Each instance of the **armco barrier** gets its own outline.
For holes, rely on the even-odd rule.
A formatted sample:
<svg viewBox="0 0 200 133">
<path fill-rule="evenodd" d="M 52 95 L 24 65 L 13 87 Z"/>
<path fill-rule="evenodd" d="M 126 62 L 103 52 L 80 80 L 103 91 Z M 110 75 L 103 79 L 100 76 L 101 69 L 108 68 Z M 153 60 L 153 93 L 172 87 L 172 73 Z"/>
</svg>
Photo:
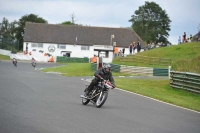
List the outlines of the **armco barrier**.
<svg viewBox="0 0 200 133">
<path fill-rule="evenodd" d="M 56 60 L 57 58 L 57 62 L 63 62 L 61 63 L 68 62 L 77 62 L 88 63 L 89 62 L 89 58 L 81 58 L 71 57 L 67 57 L 57 56 Z"/>
<path fill-rule="evenodd" d="M 189 73 L 185 72 L 181 72 L 171 71 L 170 74 L 170 86 L 173 88 L 183 89 L 198 93 L 200 93 L 200 74 Z"/>
<path fill-rule="evenodd" d="M 159 68 L 153 68 L 153 76 L 168 76 L 169 75 L 168 70 L 169 69 Z"/>
<path fill-rule="evenodd" d="M 123 73 L 134 75 L 136 75 L 134 76 L 138 75 L 153 76 L 153 68 L 143 67 L 129 66 L 121 65 L 121 68 L 120 72 Z"/>
<path fill-rule="evenodd" d="M 115 64 L 111 64 L 111 70 L 114 72 L 119 72 L 132 75 L 137 76 L 137 75 L 144 76 L 168 76 L 169 70 L 169 69 L 153 68 L 145 67 L 131 66 L 119 65 Z M 91 70 L 95 71 L 97 68 L 97 64 L 95 63 L 91 63 Z"/>
</svg>

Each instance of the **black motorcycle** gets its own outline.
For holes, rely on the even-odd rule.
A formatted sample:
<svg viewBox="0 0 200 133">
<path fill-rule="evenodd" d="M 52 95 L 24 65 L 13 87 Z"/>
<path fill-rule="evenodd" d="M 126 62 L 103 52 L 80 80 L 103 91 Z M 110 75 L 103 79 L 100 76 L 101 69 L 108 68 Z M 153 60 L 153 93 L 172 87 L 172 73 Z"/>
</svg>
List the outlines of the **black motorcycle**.
<svg viewBox="0 0 200 133">
<path fill-rule="evenodd" d="M 31 63 L 34 68 L 36 67 L 36 62 L 34 61 Z"/>
<path fill-rule="evenodd" d="M 18 67 L 17 66 L 17 60 L 16 59 L 14 60 L 13 61 L 14 66 Z"/>
<path fill-rule="evenodd" d="M 97 86 L 94 86 L 93 90 L 88 94 L 88 95 L 87 97 L 85 93 L 85 95 L 80 95 L 80 96 L 82 99 L 82 103 L 83 105 L 87 105 L 90 102 L 94 104 L 97 108 L 99 108 L 104 104 L 107 99 L 108 95 L 108 91 L 111 89 L 113 89 L 116 87 L 108 81 L 106 80 L 102 80 L 100 83 L 99 81 Z M 86 85 L 86 89 L 84 91 L 86 94 L 86 90 L 88 86 L 88 85 Z"/>
</svg>

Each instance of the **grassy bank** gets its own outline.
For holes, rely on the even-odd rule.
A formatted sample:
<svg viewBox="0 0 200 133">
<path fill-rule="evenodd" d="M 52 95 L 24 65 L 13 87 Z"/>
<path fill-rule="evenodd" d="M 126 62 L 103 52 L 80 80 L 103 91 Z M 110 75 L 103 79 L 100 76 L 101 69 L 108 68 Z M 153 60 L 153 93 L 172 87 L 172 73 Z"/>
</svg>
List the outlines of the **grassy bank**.
<svg viewBox="0 0 200 133">
<path fill-rule="evenodd" d="M 0 60 L 10 60 L 10 57 L 9 56 L 1 55 L 0 53 Z"/>
<path fill-rule="evenodd" d="M 172 60 L 172 65 L 171 63 L 172 69 L 172 70 L 177 71 L 183 71 L 196 73 L 200 73 L 200 42 L 194 42 L 192 43 L 187 43 L 178 45 L 174 45 L 169 47 L 165 47 L 157 48 L 145 51 L 145 52 L 138 53 L 137 55 L 144 56 L 152 57 L 167 58 L 171 58 Z M 123 62 L 118 58 L 117 58 L 112 62 L 115 64 L 127 65 L 134 66 L 155 67 L 153 68 L 167 68 L 167 66 L 157 65 L 153 65 L 145 64 L 134 62 Z"/>
</svg>

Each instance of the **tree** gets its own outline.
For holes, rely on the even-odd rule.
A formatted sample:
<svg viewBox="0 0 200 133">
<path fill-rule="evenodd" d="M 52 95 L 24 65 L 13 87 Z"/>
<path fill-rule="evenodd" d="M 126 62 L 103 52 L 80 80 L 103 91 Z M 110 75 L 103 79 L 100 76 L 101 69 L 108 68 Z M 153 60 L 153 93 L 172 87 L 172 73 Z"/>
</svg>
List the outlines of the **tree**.
<svg viewBox="0 0 200 133">
<path fill-rule="evenodd" d="M 13 36 L 15 27 L 15 22 L 9 23 L 8 19 L 7 19 L 4 17 L 2 21 L 2 23 L 0 23 L 0 34 L 2 38 L 11 39 L 9 38 L 14 38 L 14 34 Z"/>
<path fill-rule="evenodd" d="M 76 25 L 70 21 L 64 21 L 66 22 L 62 22 L 61 24 L 66 25 Z"/>
<path fill-rule="evenodd" d="M 170 23 L 171 21 L 168 16 L 165 10 L 162 9 L 159 5 L 154 2 L 145 2 L 145 5 L 139 7 L 139 9 L 135 11 L 135 14 L 131 16 L 132 18 L 128 21 L 131 22 L 132 22 L 132 27 L 137 34 L 147 43 L 152 42 L 150 41 L 157 42 L 160 40 L 164 40 L 165 42 L 162 43 L 168 42 L 167 41 L 167 39 L 169 35 L 168 33 L 171 29 L 170 28 Z M 164 38 L 166 39 L 163 39 Z"/>
<path fill-rule="evenodd" d="M 20 18 L 22 19 L 19 19 L 18 24 L 18 26 L 16 30 L 16 36 L 19 41 L 20 47 L 21 50 L 23 47 L 23 39 L 25 24 L 26 22 L 41 23 L 48 23 L 46 20 L 40 17 L 37 16 L 39 15 L 30 14 L 29 15 L 25 15 Z"/>
<path fill-rule="evenodd" d="M 16 32 L 16 25 L 17 27 L 16 23 L 17 23 L 16 21 L 9 23 L 9 21 L 4 17 L 2 21 L 2 23 L 0 23 L 0 34 L 1 42 L 0 40 L 1 46 L 1 48 L 10 50 L 14 49 L 11 47 L 14 47 L 14 45 L 16 42 L 16 36 L 15 38 Z M 16 46 L 15 47 L 16 49 Z"/>
<path fill-rule="evenodd" d="M 69 21 L 66 21 L 61 23 L 61 24 L 66 25 L 77 25 L 79 24 L 75 24 L 75 19 L 74 21 L 75 15 L 74 13 L 70 15 L 71 19 L 73 20 Z"/>
</svg>

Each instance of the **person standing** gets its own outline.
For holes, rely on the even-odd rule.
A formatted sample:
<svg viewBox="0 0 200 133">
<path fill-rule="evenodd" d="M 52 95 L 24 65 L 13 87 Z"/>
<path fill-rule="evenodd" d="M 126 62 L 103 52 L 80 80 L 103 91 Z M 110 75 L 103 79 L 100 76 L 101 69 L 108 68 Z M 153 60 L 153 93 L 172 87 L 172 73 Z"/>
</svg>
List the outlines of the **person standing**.
<svg viewBox="0 0 200 133">
<path fill-rule="evenodd" d="M 186 33 L 185 31 L 183 36 L 184 42 L 188 41 L 186 39 Z"/>
<path fill-rule="evenodd" d="M 138 39 L 137 46 L 137 52 L 140 52 L 141 48 L 141 44 L 139 40 Z"/>
<path fill-rule="evenodd" d="M 117 57 L 118 55 L 118 51 L 119 53 L 118 48 L 116 45 L 114 48 L 114 57 Z"/>
<path fill-rule="evenodd" d="M 130 54 L 132 54 L 133 46 L 132 42 L 129 47 Z"/>
<path fill-rule="evenodd" d="M 181 44 L 181 37 L 179 35 L 178 44 Z"/>
<path fill-rule="evenodd" d="M 124 47 L 122 50 L 123 55 L 122 55 L 124 58 L 125 49 Z"/>
</svg>

